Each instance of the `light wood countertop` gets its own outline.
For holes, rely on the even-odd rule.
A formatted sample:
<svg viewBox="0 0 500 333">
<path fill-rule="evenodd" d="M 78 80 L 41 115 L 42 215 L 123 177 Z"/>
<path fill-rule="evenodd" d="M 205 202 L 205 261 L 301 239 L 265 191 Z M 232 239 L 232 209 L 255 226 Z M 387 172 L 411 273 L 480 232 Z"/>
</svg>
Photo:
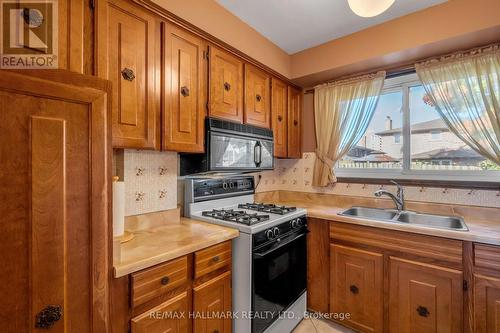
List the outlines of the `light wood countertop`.
<svg viewBox="0 0 500 333">
<path fill-rule="evenodd" d="M 146 229 L 139 229 L 133 230 L 134 238 L 130 241 L 119 245 L 119 258 L 114 258 L 114 273 L 115 277 L 120 277 L 161 263 L 202 249 L 237 237 L 239 236 L 239 231 L 235 229 L 229 228 L 181 217 L 179 221 L 173 221 L 157 225 L 150 226 Z"/>
<path fill-rule="evenodd" d="M 342 211 L 353 206 L 388 208 L 393 206 L 392 201 L 384 199 L 360 198 L 352 197 L 285 191 L 259 193 L 256 200 L 306 208 L 308 217 L 380 228 L 396 230 L 453 239 L 496 245 L 500 245 L 500 208 L 493 208 L 439 204 L 408 202 L 406 209 L 419 212 L 432 214 L 461 216 L 470 231 L 460 231 L 432 228 L 422 226 L 357 218 L 338 215 Z"/>
</svg>

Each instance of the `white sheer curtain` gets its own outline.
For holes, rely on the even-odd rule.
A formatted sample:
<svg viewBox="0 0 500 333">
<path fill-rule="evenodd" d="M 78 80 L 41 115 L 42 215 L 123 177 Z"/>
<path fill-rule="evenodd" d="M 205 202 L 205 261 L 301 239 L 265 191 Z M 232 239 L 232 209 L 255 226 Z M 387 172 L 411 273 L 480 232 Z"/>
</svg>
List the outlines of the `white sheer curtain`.
<svg viewBox="0 0 500 333">
<path fill-rule="evenodd" d="M 500 165 L 500 43 L 491 46 L 424 62 L 416 65 L 416 71 L 422 83 L 427 94 L 442 118 L 450 129 L 454 133 L 469 146 L 484 157 Z"/>
<path fill-rule="evenodd" d="M 378 73 L 322 85 L 315 87 L 314 98 L 315 124 L 317 141 L 316 158 L 313 177 L 313 186 L 325 186 L 336 181 L 333 167 L 337 161 L 345 155 L 363 136 L 373 116 L 383 85 L 386 73 L 382 71 Z"/>
</svg>

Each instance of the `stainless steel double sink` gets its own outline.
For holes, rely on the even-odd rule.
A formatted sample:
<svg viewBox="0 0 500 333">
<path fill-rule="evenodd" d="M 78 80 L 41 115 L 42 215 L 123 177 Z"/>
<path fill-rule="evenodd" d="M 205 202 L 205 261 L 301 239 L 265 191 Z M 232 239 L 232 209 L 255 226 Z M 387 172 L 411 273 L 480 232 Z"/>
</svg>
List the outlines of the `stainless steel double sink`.
<svg viewBox="0 0 500 333">
<path fill-rule="evenodd" d="M 368 208 L 364 207 L 352 207 L 338 214 L 340 215 L 380 221 L 414 225 L 418 225 L 426 227 L 451 230 L 464 231 L 468 231 L 468 228 L 462 218 L 457 216 L 443 216 L 439 215 L 423 214 L 410 211 L 399 211 L 391 209 Z"/>
</svg>

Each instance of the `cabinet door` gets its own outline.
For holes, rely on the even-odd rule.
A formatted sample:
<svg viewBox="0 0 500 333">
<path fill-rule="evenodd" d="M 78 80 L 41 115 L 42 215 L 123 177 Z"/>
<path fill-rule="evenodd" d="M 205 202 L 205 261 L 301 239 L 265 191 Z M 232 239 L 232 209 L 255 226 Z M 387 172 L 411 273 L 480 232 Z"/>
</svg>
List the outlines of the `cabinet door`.
<svg viewBox="0 0 500 333">
<path fill-rule="evenodd" d="M 295 88 L 289 86 L 288 93 L 288 157 L 293 158 L 301 158 L 301 128 L 302 106 L 302 92 Z"/>
<path fill-rule="evenodd" d="M 271 100 L 272 98 L 271 118 L 272 128 L 274 136 L 274 156 L 283 158 L 287 158 L 287 147 L 288 143 L 287 138 L 287 122 L 288 116 L 287 112 L 288 108 L 288 86 L 283 82 L 277 79 L 273 78 L 272 83 Z"/>
<path fill-rule="evenodd" d="M 107 235 L 107 181 L 109 174 L 106 167 L 110 152 L 107 131 L 107 92 L 99 90 L 108 84 L 96 78 L 59 71 L 35 71 L 29 74 L 38 78 L 2 71 L 0 77 L 0 153 L 2 157 L 0 177 L 0 213 L 1 217 L 0 232 L 3 236 L 0 245 L 0 258 L 2 265 L 0 272 L 0 300 L 2 332 L 43 332 L 49 323 L 53 325 L 49 332 L 106 332 L 108 304 L 107 295 Z M 37 317 L 57 312 L 61 316 L 51 315 L 37 322 Z"/>
<path fill-rule="evenodd" d="M 330 313 L 350 313 L 351 315 L 347 321 L 349 326 L 357 330 L 364 332 L 382 332 L 383 326 L 383 255 L 378 253 L 369 252 L 339 245 L 331 245 L 330 250 L 331 270 L 330 275 L 331 283 L 330 292 L 331 304 Z"/>
<path fill-rule="evenodd" d="M 171 299 L 148 311 L 136 317 L 132 318 L 131 323 L 131 332 L 134 333 L 185 333 L 188 329 L 188 322 L 189 318 L 187 293 L 185 292 L 180 295 Z"/>
<path fill-rule="evenodd" d="M 118 0 L 106 0 L 98 2 L 97 21 L 97 72 L 100 77 L 110 80 L 113 85 L 112 109 L 113 147 L 136 148 L 159 148 L 159 106 L 160 40 L 160 22 L 155 16 L 146 10 L 128 1 Z"/>
<path fill-rule="evenodd" d="M 215 332 L 224 333 L 230 333 L 232 326 L 231 318 L 226 315 L 232 310 L 231 299 L 232 295 L 231 290 L 231 272 L 227 272 L 198 286 L 193 289 L 194 295 L 194 301 L 193 310 L 195 314 L 194 323 L 194 333 L 211 333 Z"/>
<path fill-rule="evenodd" d="M 474 315 L 475 319 L 474 328 L 474 332 L 481 333 L 496 333 L 500 332 L 500 279 L 492 277 L 488 277 L 479 275 L 474 275 Z"/>
<path fill-rule="evenodd" d="M 243 62 L 236 57 L 215 47 L 210 47 L 209 64 L 210 62 L 209 89 L 210 94 L 209 97 L 210 103 L 209 114 L 210 116 L 238 122 L 243 122 Z"/>
<path fill-rule="evenodd" d="M 271 128 L 270 119 L 270 76 L 266 73 L 251 65 L 245 63 L 245 92 L 244 123 L 267 128 Z"/>
<path fill-rule="evenodd" d="M 451 269 L 391 257 L 389 266 L 390 272 L 390 295 L 389 318 L 390 332 L 398 333 L 413 332 L 431 333 L 462 332 L 463 328 L 463 283 L 462 272 Z"/>
<path fill-rule="evenodd" d="M 206 46 L 203 40 L 173 25 L 164 23 L 164 30 L 164 96 L 163 103 L 164 107 L 163 128 L 163 149 L 184 152 L 204 152 L 204 122 L 206 106 L 206 61 L 204 57 Z"/>
</svg>

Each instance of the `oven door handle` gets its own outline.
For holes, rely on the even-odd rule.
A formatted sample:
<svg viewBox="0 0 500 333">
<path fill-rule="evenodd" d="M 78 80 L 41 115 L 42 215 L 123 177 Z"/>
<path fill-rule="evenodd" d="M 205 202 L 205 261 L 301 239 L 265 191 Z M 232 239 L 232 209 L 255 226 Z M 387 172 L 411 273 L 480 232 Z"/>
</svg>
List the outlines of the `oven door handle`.
<svg viewBox="0 0 500 333">
<path fill-rule="evenodd" d="M 307 235 L 308 231 L 304 232 L 306 233 L 302 233 L 282 243 L 280 243 L 280 245 L 274 247 L 266 251 L 260 253 L 258 252 L 254 252 L 253 255 L 256 259 L 263 258 L 268 255 L 275 251 Z"/>
</svg>

